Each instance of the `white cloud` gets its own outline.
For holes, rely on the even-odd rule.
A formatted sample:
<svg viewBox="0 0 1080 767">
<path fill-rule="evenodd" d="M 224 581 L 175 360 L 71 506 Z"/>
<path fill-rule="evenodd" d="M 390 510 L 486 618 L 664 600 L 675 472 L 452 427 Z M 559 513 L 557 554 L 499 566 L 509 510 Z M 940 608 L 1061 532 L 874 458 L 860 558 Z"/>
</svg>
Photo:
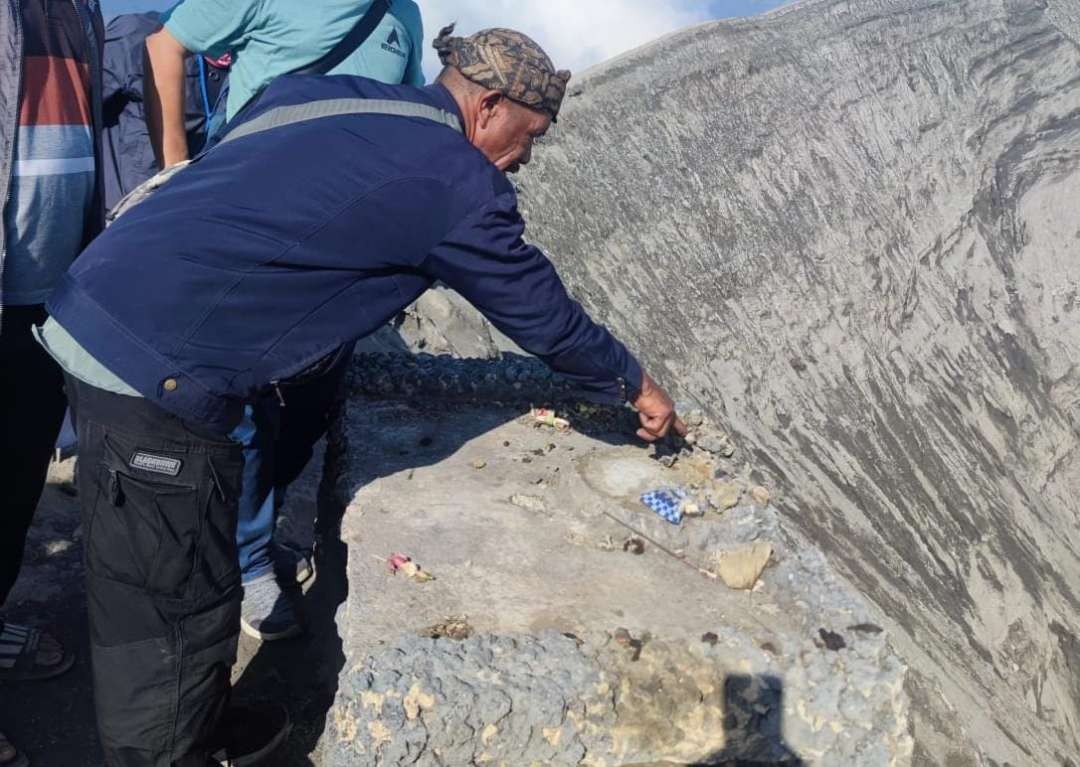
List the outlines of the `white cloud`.
<svg viewBox="0 0 1080 767">
<path fill-rule="evenodd" d="M 526 33 L 542 45 L 559 68 L 567 68 L 576 72 L 654 39 L 668 32 L 707 20 L 710 16 L 707 3 L 696 0 L 418 0 L 423 14 L 426 36 L 424 58 L 426 71 L 430 77 L 439 70 L 438 57 L 429 45 L 441 27 L 452 21 L 458 21 L 456 33 L 466 35 L 486 27 L 510 27 Z"/>
</svg>

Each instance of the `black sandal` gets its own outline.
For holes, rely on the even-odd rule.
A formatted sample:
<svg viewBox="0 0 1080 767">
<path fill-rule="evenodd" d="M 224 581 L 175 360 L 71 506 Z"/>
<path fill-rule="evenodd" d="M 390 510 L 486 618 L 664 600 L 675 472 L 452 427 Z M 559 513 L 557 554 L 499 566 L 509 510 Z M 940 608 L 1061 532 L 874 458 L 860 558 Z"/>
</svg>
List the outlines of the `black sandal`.
<svg viewBox="0 0 1080 767">
<path fill-rule="evenodd" d="M 10 682 L 48 679 L 61 675 L 70 669 L 74 663 L 74 654 L 66 652 L 58 642 L 35 628 L 0 621 L 0 682 Z M 38 652 L 43 639 L 49 639 L 56 643 L 61 659 L 55 663 L 46 665 L 37 663 Z M 0 767 L 8 767 L 1 763 Z"/>
</svg>

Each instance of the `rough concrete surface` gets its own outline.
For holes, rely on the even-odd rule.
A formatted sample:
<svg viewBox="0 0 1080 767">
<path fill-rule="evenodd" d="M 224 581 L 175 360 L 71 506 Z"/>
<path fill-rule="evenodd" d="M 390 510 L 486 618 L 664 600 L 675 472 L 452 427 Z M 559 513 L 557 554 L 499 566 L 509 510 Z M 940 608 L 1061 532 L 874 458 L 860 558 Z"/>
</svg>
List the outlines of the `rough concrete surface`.
<svg viewBox="0 0 1080 767">
<path fill-rule="evenodd" d="M 570 432 L 536 426 L 527 407 L 454 399 L 470 387 L 448 392 L 434 374 L 422 395 L 401 401 L 352 396 L 334 441 L 334 475 L 346 503 L 341 539 L 348 550 L 350 593 L 337 618 L 346 661 L 319 761 L 327 765 L 575 765 L 619 765 L 665 760 L 675 764 L 736 762 L 892 765 L 911 762 L 905 671 L 862 599 L 833 574 L 825 558 L 798 535 L 789 534 L 773 507 L 743 506 L 670 525 L 640 503 L 641 493 L 652 488 L 701 484 L 702 463 L 685 457 L 669 469 L 631 437 L 617 413 L 569 407 Z M 776 551 L 754 592 L 737 592 L 699 573 L 718 553 L 763 540 Z M 436 579 L 423 584 L 390 572 L 386 560 L 398 551 L 410 556 Z M 387 372 L 386 358 L 357 369 L 356 387 Z M 508 399 L 544 395 L 546 386 L 504 387 Z M 449 638 L 439 626 L 467 625 L 468 638 Z M 623 547 L 639 534 L 647 541 L 640 556 Z M 511 361 L 487 365 L 501 379 L 507 367 L 531 365 Z M 832 649 L 824 636 L 844 637 Z M 681 562 L 655 544 L 686 557 Z"/>
<path fill-rule="evenodd" d="M 548 251 L 578 298 L 632 347 L 660 380 L 730 433 L 738 450 L 707 495 L 719 508 L 671 527 L 635 501 L 643 488 L 703 481 L 692 460 L 648 453 L 628 439 L 619 416 L 568 406 L 563 386 L 503 352 L 510 349 L 450 294 L 433 294 L 367 350 L 426 350 L 489 358 L 489 363 L 386 357 L 362 363 L 330 449 L 321 502 L 320 575 L 304 600 L 312 631 L 302 642 L 242 650 L 240 690 L 286 697 L 299 724 L 286 763 L 340 765 L 803 763 L 1037 767 L 1080 764 L 1080 456 L 1076 449 L 1080 376 L 1080 235 L 1073 210 L 1080 186 L 1080 0 L 805 0 L 762 17 L 709 24 L 664 38 L 575 78 L 564 113 L 518 182 L 531 238 Z M 4 690 L 0 717 L 42 765 L 93 765 L 85 662 L 68 681 Z M 16 615 L 78 608 L 73 525 L 55 511 L 45 515 Z M 767 542 L 769 562 L 753 589 L 737 592 L 699 571 Z M 562 404 L 575 428 L 564 433 L 535 428 L 525 417 L 529 404 Z M 386 559 L 401 551 L 436 577 L 426 584 L 389 572 Z M 62 634 L 74 642 L 86 632 L 80 618 L 63 619 Z M 71 725 L 62 735 L 43 727 L 59 709 Z M 754 485 L 769 490 L 768 504 L 750 504 Z M 306 496 L 313 509 L 320 475 L 312 474 Z M 59 580 L 34 580 L 34 568 L 47 566 Z"/>
<path fill-rule="evenodd" d="M 776 506 L 878 610 L 897 651 L 915 672 L 908 676 L 917 764 L 1053 765 L 1080 762 L 1080 618 L 1080 466 L 1077 461 L 1080 241 L 1072 208 L 1080 186 L 1080 34 L 1080 4 L 1072 0 L 806 0 L 759 18 L 709 24 L 665 38 L 575 78 L 561 119 L 518 181 L 533 240 L 547 249 L 576 295 L 640 354 L 657 377 L 730 429 L 779 492 Z"/>
</svg>

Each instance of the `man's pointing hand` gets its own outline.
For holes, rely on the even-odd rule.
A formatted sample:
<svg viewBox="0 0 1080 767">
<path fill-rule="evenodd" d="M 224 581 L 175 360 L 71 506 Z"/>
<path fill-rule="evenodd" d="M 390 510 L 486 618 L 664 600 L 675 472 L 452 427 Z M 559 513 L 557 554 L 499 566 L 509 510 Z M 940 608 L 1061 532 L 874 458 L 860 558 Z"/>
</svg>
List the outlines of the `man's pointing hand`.
<svg viewBox="0 0 1080 767">
<path fill-rule="evenodd" d="M 673 429 L 679 436 L 687 435 L 687 427 L 676 414 L 674 402 L 669 395 L 646 374 L 643 374 L 641 392 L 632 404 L 638 411 L 642 427 L 636 432 L 640 438 L 648 442 L 653 442 L 664 437 Z"/>
</svg>

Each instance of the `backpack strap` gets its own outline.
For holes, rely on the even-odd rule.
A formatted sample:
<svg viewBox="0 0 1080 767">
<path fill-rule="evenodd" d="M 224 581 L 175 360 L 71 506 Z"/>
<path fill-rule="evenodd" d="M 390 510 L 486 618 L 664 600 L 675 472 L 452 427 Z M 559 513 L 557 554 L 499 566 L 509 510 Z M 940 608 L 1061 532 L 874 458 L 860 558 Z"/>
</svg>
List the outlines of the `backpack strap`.
<svg viewBox="0 0 1080 767">
<path fill-rule="evenodd" d="M 238 139 L 276 128 L 328 117 L 357 114 L 367 114 L 427 119 L 463 133 L 463 128 L 458 117 L 445 110 L 432 106 L 409 101 L 374 99 L 325 99 L 271 109 L 229 131 L 212 149 Z"/>
<path fill-rule="evenodd" d="M 327 74 L 339 65 L 360 47 L 374 31 L 390 8 L 391 0 L 373 0 L 368 9 L 347 35 L 343 38 L 326 54 L 315 62 L 293 70 L 290 74 Z"/>
</svg>

